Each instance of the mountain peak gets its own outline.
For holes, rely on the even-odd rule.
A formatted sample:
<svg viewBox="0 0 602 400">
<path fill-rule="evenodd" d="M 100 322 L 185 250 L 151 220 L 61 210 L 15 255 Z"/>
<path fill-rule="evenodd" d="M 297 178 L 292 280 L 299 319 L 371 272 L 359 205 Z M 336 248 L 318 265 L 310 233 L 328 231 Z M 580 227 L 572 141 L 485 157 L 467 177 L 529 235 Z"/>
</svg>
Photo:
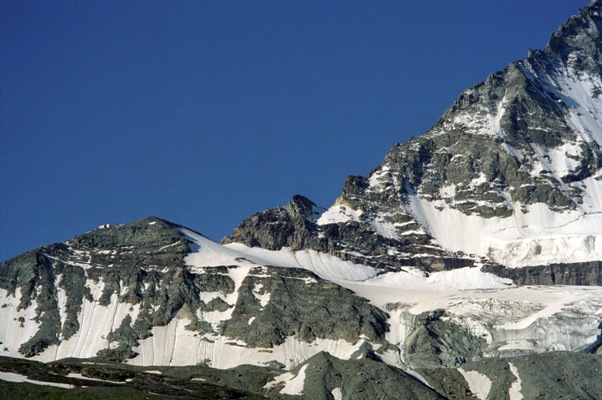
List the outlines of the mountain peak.
<svg viewBox="0 0 602 400">
<path fill-rule="evenodd" d="M 118 246 L 151 246 L 156 244 L 169 243 L 180 238 L 176 229 L 178 225 L 157 217 L 152 216 L 147 218 L 124 224 L 110 225 L 102 225 L 99 229 L 76 236 L 67 242 L 77 248 L 81 247 L 85 248 L 108 249 Z"/>
<path fill-rule="evenodd" d="M 578 69 L 586 69 L 590 71 L 596 71 L 600 72 L 600 66 L 602 63 L 602 41 L 600 40 L 602 29 L 602 1 L 594 0 L 589 6 L 581 10 L 578 15 L 570 18 L 560 26 L 557 32 L 552 35 L 544 51 L 548 54 L 558 58 L 565 63 L 571 63 Z"/>
<path fill-rule="evenodd" d="M 294 215 L 299 216 L 310 219 L 315 217 L 318 212 L 317 207 L 315 203 L 309 199 L 301 195 L 297 194 L 293 196 L 290 202 L 283 207 L 289 212 Z"/>
</svg>

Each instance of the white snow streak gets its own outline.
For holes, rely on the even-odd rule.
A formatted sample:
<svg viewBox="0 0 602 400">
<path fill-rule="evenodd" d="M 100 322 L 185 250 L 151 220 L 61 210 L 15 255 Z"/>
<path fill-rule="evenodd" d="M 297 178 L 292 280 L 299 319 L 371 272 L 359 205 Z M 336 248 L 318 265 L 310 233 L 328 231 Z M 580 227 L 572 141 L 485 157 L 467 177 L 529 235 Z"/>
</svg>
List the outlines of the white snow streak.
<svg viewBox="0 0 602 400">
<path fill-rule="evenodd" d="M 340 223 L 344 222 L 353 221 L 359 222 L 360 218 L 363 213 L 362 210 L 354 210 L 348 206 L 335 204 L 323 213 L 317 221 L 317 225 L 322 225 L 334 223 Z"/>
<path fill-rule="evenodd" d="M 485 375 L 476 371 L 466 371 L 462 368 L 458 368 L 458 371 L 461 373 L 468 384 L 471 391 L 479 400 L 486 400 L 489 394 L 492 385 L 492 381 Z"/>
<path fill-rule="evenodd" d="M 292 372 L 288 372 L 275 377 L 274 379 L 264 386 L 264 388 L 269 389 L 275 387 L 280 384 L 284 382 L 284 386 L 279 392 L 283 394 L 294 395 L 301 395 L 303 392 L 305 377 L 305 371 L 308 366 L 307 363 L 299 370 L 297 374 L 293 374 Z"/>
<path fill-rule="evenodd" d="M 477 254 L 490 257 L 494 261 L 509 267 L 517 267 L 566 262 L 567 258 L 573 262 L 582 262 L 599 260 L 602 253 L 602 212 L 584 214 L 579 211 L 553 212 L 546 205 L 539 203 L 528 206 L 525 213 L 517 204 L 513 216 L 508 218 L 485 218 L 475 215 L 467 215 L 456 209 L 452 209 L 444 201 L 427 201 L 415 195 L 410 197 L 407 211 L 416 218 L 437 241 L 441 246 L 451 251 L 461 251 L 467 254 Z M 598 187 L 589 194 L 594 204 L 602 205 L 602 189 L 599 182 L 592 180 L 590 187 Z"/>
<path fill-rule="evenodd" d="M 5 381 L 12 382 L 25 382 L 34 384 L 39 385 L 60 387 L 61 388 L 71 389 L 75 387 L 75 385 L 36 380 L 31 379 L 25 376 L 16 373 L 6 372 L 0 372 L 0 379 Z"/>
<path fill-rule="evenodd" d="M 518 369 L 511 363 L 509 363 L 509 367 L 512 374 L 516 377 L 516 381 L 512 383 L 511 387 L 509 389 L 509 394 L 510 400 L 522 400 L 523 396 L 521 392 L 522 384 L 522 382 L 518 373 Z"/>
<path fill-rule="evenodd" d="M 340 387 L 338 387 L 333 389 L 332 388 L 331 395 L 333 396 L 333 400 L 343 400 L 343 397 L 342 392 Z"/>
</svg>

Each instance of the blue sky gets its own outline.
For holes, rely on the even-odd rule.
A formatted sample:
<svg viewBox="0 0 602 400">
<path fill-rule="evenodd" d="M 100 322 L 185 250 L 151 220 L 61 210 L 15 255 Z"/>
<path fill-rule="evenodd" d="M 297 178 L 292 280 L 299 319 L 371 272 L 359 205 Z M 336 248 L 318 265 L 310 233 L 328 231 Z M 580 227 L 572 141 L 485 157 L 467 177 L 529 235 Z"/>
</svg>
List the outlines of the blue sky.
<svg viewBox="0 0 602 400">
<path fill-rule="evenodd" d="M 62 241 L 106 223 L 123 223 L 154 215 L 182 224 L 217 240 L 230 233 L 237 224 L 257 211 L 286 203 L 295 193 L 303 194 L 322 206 L 329 206 L 339 194 L 347 174 L 363 175 L 380 164 L 390 146 L 426 132 L 465 88 L 484 80 L 486 76 L 527 55 L 528 48 L 542 48 L 560 23 L 588 4 L 587 0 L 426 1 L 233 1 L 227 0 L 205 1 L 47 1 L 3 0 L 0 9 L 0 261 L 39 246 Z"/>
</svg>

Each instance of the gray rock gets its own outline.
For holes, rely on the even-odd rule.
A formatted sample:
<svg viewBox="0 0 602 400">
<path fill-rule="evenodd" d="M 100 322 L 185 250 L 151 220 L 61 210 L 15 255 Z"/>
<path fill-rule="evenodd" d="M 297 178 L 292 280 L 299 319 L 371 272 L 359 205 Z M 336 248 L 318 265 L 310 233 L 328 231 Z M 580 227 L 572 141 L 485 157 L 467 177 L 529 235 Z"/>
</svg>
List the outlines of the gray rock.
<svg viewBox="0 0 602 400">
<path fill-rule="evenodd" d="M 231 319 L 222 323 L 221 332 L 225 336 L 244 340 L 249 346 L 270 347 L 282 344 L 289 337 L 308 342 L 318 339 L 344 340 L 351 343 L 357 343 L 362 336 L 373 342 L 383 342 L 388 328 L 386 321 L 388 317 L 384 312 L 369 304 L 366 300 L 356 296 L 350 291 L 332 283 L 324 281 L 311 272 L 299 269 L 271 267 L 257 267 L 252 269 L 248 276 L 243 280 Z M 263 306 L 258 297 L 268 293 L 269 301 Z"/>
<path fill-rule="evenodd" d="M 385 399 L 440 399 L 444 398 L 428 387 L 403 371 L 380 362 L 364 358 L 360 359 L 342 360 L 335 358 L 327 353 L 321 352 L 309 359 L 300 366 L 292 370 L 292 374 L 298 374 L 301 368 L 305 368 L 305 381 L 301 398 L 315 400 L 329 400 L 333 398 L 332 391 L 339 389 L 343 399 L 356 400 Z M 277 387 L 270 396 L 277 396 Z"/>
<path fill-rule="evenodd" d="M 482 358 L 487 343 L 483 338 L 474 336 L 471 331 L 457 324 L 446 319 L 445 310 L 436 310 L 417 315 L 414 319 L 411 330 L 403 345 L 404 358 L 411 368 L 426 368 L 455 367 L 470 361 Z"/>
<path fill-rule="evenodd" d="M 467 363 L 461 367 L 466 371 L 475 371 L 485 376 L 492 384 L 487 399 L 511 399 L 510 392 L 512 386 L 517 384 L 524 399 L 598 399 L 602 391 L 602 382 L 599 378 L 602 368 L 602 357 L 589 354 L 566 352 L 552 352 L 543 354 L 496 359 L 490 359 Z M 460 399 L 475 399 L 462 375 L 455 369 L 422 369 L 417 371 L 428 380 L 434 389 L 447 398 Z"/>
<path fill-rule="evenodd" d="M 561 264 L 553 264 L 542 266 L 515 268 L 506 268 L 502 266 L 490 265 L 485 267 L 483 270 L 497 275 L 502 277 L 511 279 L 516 285 L 577 285 L 602 286 L 602 261 L 593 261 L 592 262 Z"/>
</svg>

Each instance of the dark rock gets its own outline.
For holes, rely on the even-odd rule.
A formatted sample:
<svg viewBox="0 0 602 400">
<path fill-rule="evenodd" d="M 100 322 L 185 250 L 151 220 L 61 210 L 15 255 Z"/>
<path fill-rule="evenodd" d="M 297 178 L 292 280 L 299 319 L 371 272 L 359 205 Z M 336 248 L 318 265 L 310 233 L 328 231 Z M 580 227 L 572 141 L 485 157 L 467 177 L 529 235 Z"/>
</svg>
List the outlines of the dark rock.
<svg viewBox="0 0 602 400">
<path fill-rule="evenodd" d="M 492 273 L 501 277 L 508 278 L 518 285 L 575 285 L 602 286 L 602 261 L 593 261 L 591 262 L 560 264 L 554 264 L 539 266 L 516 268 L 507 268 L 497 265 L 484 266 L 483 271 Z"/>
</svg>

